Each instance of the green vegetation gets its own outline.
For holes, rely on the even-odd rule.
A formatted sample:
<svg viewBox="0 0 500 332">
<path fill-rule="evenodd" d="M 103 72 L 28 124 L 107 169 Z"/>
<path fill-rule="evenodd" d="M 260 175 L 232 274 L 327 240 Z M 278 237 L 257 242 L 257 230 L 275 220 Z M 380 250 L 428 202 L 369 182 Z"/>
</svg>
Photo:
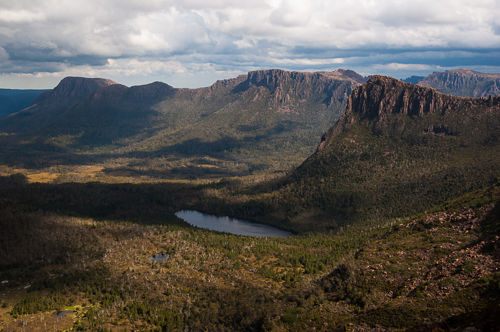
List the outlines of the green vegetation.
<svg viewBox="0 0 500 332">
<path fill-rule="evenodd" d="M 387 220 L 381 224 L 344 226 L 342 232 L 325 234 L 312 233 L 283 239 L 250 238 L 201 230 L 179 225 L 146 225 L 122 220 L 118 213 L 103 214 L 100 220 L 67 216 L 66 212 L 43 212 L 40 206 L 29 210 L 22 200 L 23 195 L 8 195 L 17 186 L 28 192 L 37 186 L 19 183 L 1 189 L 0 225 L 4 231 L 0 236 L 0 279 L 10 281 L 0 289 L 5 296 L 7 315 L 0 317 L 2 327 L 8 330 L 22 321 L 31 324 L 50 319 L 55 310 L 72 310 L 73 314 L 57 320 L 58 324 L 71 324 L 75 330 L 196 330 L 200 329 L 263 330 L 283 329 L 300 330 L 307 328 L 327 329 L 345 326 L 380 326 L 387 329 L 402 329 L 443 324 L 456 327 L 491 326 L 491 309 L 499 297 L 497 262 L 492 253 L 481 249 L 496 244 L 495 233 L 484 234 L 484 227 L 491 219 L 498 220 L 499 185 L 469 194 L 459 199 L 467 206 L 480 198 L 485 203 L 478 206 L 437 211 L 412 218 Z M 159 252 L 170 252 L 170 260 L 165 264 L 151 264 L 149 257 Z M 101 198 L 115 193 L 102 191 Z M 41 195 L 50 198 L 47 192 Z"/>
</svg>

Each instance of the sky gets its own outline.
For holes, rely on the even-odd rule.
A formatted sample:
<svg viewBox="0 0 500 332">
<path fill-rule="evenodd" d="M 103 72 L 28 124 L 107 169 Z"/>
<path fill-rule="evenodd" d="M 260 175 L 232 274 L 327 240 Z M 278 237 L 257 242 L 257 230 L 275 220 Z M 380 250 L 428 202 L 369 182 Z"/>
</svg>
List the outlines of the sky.
<svg viewBox="0 0 500 332">
<path fill-rule="evenodd" d="M 101 77 L 112 79 L 128 86 L 161 81 L 176 87 L 196 87 L 207 86 L 219 79 L 235 77 L 252 70 L 276 68 L 304 71 L 351 69 L 363 75 L 384 74 L 399 78 L 458 68 L 467 68 L 484 72 L 500 72 L 500 0 L 341 0 L 249 0 L 243 1 L 211 0 L 0 0 L 0 88 L 52 88 L 65 76 Z"/>
</svg>

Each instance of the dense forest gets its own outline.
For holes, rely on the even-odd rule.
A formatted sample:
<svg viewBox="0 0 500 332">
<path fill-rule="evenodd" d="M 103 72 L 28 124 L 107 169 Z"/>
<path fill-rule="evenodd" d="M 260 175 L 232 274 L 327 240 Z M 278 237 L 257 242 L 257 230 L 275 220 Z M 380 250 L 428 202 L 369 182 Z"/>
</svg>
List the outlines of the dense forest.
<svg viewBox="0 0 500 332">
<path fill-rule="evenodd" d="M 283 239 L 271 238 L 251 238 L 196 229 L 168 216 L 176 207 L 175 200 L 169 200 L 169 195 L 199 189 L 174 186 L 82 184 L 52 185 L 28 184 L 22 176 L 3 178 L 0 193 L 0 258 L 1 299 L 0 322 L 5 331 L 42 329 L 109 330 L 281 330 L 302 330 L 313 327 L 323 330 L 377 326 L 386 329 L 418 329 L 479 327 L 489 332 L 498 318 L 499 276 L 497 271 L 498 231 L 500 188 L 498 184 L 463 196 L 416 217 L 388 219 L 383 222 L 346 226 L 339 231 L 301 235 Z M 159 253 L 169 253 L 168 260 L 156 263 L 150 258 Z"/>
</svg>

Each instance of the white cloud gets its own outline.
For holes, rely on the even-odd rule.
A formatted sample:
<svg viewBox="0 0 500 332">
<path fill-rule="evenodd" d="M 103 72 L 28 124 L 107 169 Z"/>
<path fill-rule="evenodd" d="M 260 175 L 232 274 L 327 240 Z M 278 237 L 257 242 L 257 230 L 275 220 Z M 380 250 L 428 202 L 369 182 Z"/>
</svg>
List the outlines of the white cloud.
<svg viewBox="0 0 500 332">
<path fill-rule="evenodd" d="M 473 52 L 478 49 L 500 49 L 500 38 L 498 20 L 500 16 L 500 3 L 496 0 L 377 0 L 350 0 L 340 1 L 318 0 L 247 0 L 149 0 L 89 0 L 83 1 L 63 0 L 13 1 L 0 1 L 0 71 L 4 73 L 30 72 L 78 72 L 82 68 L 106 70 L 124 75 L 127 68 L 115 67 L 109 64 L 126 62 L 138 72 L 166 59 L 169 67 L 172 60 L 181 66 L 186 74 L 200 65 L 211 64 L 215 69 L 208 72 L 241 72 L 252 68 L 280 64 L 292 69 L 300 69 L 340 64 L 349 65 L 361 60 L 380 59 L 379 66 L 407 63 L 399 58 L 397 53 L 390 54 L 379 51 L 407 49 L 414 57 L 433 58 L 425 52 L 432 49 L 456 49 Z M 422 60 L 423 65 L 433 66 Z"/>
<path fill-rule="evenodd" d="M 423 64 L 417 64 L 397 63 L 388 63 L 390 64 L 385 64 L 381 65 L 381 64 L 374 65 L 374 68 L 385 71 L 389 70 L 394 71 L 404 70 L 423 71 L 428 71 L 436 69 L 436 66 L 429 65 Z"/>
<path fill-rule="evenodd" d="M 41 13 L 31 12 L 23 9 L 19 10 L 0 9 L 0 22 L 9 23 L 24 23 L 29 22 L 38 21 L 43 19 L 43 14 Z"/>
<path fill-rule="evenodd" d="M 315 59 L 307 59 L 299 58 L 295 59 L 285 58 L 277 58 L 272 60 L 277 64 L 288 65 L 314 66 L 343 64 L 345 59 L 341 58 Z"/>
</svg>

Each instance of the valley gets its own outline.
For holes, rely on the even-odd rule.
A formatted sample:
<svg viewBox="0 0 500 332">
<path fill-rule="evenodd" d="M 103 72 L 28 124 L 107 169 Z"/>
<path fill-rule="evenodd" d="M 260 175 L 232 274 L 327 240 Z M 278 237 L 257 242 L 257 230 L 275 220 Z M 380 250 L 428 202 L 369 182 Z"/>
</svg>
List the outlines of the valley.
<svg viewBox="0 0 500 332">
<path fill-rule="evenodd" d="M 493 332 L 498 324 L 500 289 L 499 258 L 500 194 L 500 97 L 492 84 L 477 77 L 497 77 L 461 70 L 415 79 L 416 85 L 378 74 L 366 78 L 348 69 L 329 72 L 294 72 L 274 69 L 256 71 L 200 89 L 178 89 L 160 82 L 130 87 L 106 79 L 66 78 L 54 89 L 41 94 L 32 105 L 0 121 L 0 331 L 86 330 L 91 331 L 241 330 L 252 331 L 461 331 L 467 328 Z M 193 227 L 182 218 L 199 214 L 194 210 L 215 216 L 208 221 L 217 224 L 216 217 L 228 216 L 275 227 L 278 236 L 265 237 L 243 236 Z"/>
</svg>

